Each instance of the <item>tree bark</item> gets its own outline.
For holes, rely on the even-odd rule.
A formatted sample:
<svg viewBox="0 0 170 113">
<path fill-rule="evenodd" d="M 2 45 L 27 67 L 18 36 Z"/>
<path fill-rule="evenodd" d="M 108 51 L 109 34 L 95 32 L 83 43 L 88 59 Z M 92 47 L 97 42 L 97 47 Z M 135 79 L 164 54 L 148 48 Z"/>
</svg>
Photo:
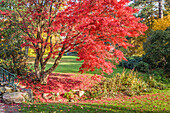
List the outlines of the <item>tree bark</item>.
<svg viewBox="0 0 170 113">
<path fill-rule="evenodd" d="M 43 73 L 41 75 L 40 83 L 43 84 L 47 84 L 47 80 L 49 76 L 50 73 L 54 71 L 59 64 L 61 59 L 63 55 L 64 54 L 59 54 L 58 58 L 56 59 L 53 66 Z"/>
<path fill-rule="evenodd" d="M 39 55 L 36 55 L 34 67 L 36 76 L 37 76 L 38 80 L 40 80 L 40 76 L 39 65 Z"/>
<path fill-rule="evenodd" d="M 25 54 L 28 59 L 28 53 L 29 47 L 27 45 L 25 48 Z"/>
<path fill-rule="evenodd" d="M 159 18 L 163 18 L 163 14 L 162 5 L 162 0 L 159 0 Z"/>
<path fill-rule="evenodd" d="M 40 80 L 40 83 L 45 85 L 46 83 L 47 85 L 47 80 L 49 76 L 50 75 L 46 73 L 42 73 L 42 76 Z"/>
</svg>

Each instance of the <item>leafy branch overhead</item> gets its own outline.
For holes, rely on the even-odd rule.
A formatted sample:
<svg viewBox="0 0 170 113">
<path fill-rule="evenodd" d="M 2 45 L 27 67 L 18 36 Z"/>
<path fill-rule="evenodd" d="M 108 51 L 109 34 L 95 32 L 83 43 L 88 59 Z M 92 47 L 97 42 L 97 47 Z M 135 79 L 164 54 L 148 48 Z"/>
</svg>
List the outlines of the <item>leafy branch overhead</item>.
<svg viewBox="0 0 170 113">
<path fill-rule="evenodd" d="M 1 21 L 9 20 L 11 24 L 19 27 L 24 34 L 22 38 L 27 41 L 21 45 L 23 47 L 28 46 L 35 50 L 36 56 L 34 65 L 35 71 L 36 76 L 41 80 L 41 83 L 45 84 L 50 73 L 55 70 L 59 63 L 64 53 L 71 51 L 77 51 L 78 53 L 79 60 L 85 60 L 80 68 L 80 72 L 89 71 L 93 71 L 97 68 L 101 68 L 102 72 L 111 73 L 115 67 L 110 61 L 106 61 L 106 59 L 111 60 L 117 63 L 123 59 L 126 60 L 122 52 L 116 48 L 120 46 L 126 48 L 131 45 L 126 42 L 127 40 L 124 36 L 135 37 L 145 34 L 143 32 L 147 30 L 147 26 L 139 21 L 143 19 L 137 18 L 132 14 L 138 12 L 138 9 L 134 9 L 126 5 L 130 0 L 120 0 L 119 2 L 116 0 L 66 0 L 16 0 L 13 7 L 14 10 L 8 10 L 4 11 L 0 10 L 0 14 L 3 15 L 3 19 Z M 46 65 L 48 61 L 51 57 L 55 59 L 53 66 L 46 70 L 45 69 Z M 43 57 L 45 53 L 47 48 L 51 48 L 45 60 Z M 17 17 L 19 19 L 13 19 Z M 38 68 L 40 63 L 40 69 Z"/>
</svg>

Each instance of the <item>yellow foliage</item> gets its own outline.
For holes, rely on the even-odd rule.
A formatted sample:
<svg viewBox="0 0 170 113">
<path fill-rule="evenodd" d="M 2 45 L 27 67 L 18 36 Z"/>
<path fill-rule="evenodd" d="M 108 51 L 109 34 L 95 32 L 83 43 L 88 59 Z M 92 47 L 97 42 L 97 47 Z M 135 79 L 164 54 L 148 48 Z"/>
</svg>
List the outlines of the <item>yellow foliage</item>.
<svg viewBox="0 0 170 113">
<path fill-rule="evenodd" d="M 133 55 L 137 56 L 141 56 L 146 53 L 143 51 L 143 42 L 145 42 L 147 38 L 146 35 L 144 36 L 134 37 L 130 39 L 129 44 L 130 42 L 133 46 L 134 44 L 134 47 L 129 47 L 128 49 L 127 56 L 132 56 Z"/>
<path fill-rule="evenodd" d="M 146 26 L 149 26 L 149 29 L 144 33 L 146 34 L 138 37 L 134 37 L 129 40 L 129 43 L 135 46 L 136 47 L 129 47 L 127 53 L 126 52 L 127 56 L 131 56 L 133 55 L 137 56 L 141 56 L 146 53 L 143 50 L 143 43 L 147 40 L 147 36 L 149 36 L 149 31 L 150 33 L 151 29 L 156 30 L 166 30 L 168 26 L 169 28 L 170 24 L 170 13 L 168 13 L 168 15 L 163 17 L 163 19 L 154 19 L 154 16 L 152 16 L 146 20 L 145 21 L 144 23 L 148 25 Z"/>
<path fill-rule="evenodd" d="M 58 34 L 53 34 L 51 35 L 52 37 L 52 44 L 53 46 L 56 42 L 57 40 L 59 44 L 60 42 L 60 35 Z M 31 48 L 29 48 L 28 53 L 29 56 L 35 55 L 35 50 Z M 48 44 L 47 47 L 45 51 L 44 55 L 48 55 L 50 51 L 50 47 Z M 44 41 L 45 39 L 46 41 L 47 34 L 46 33 L 42 33 L 41 35 Z M 50 43 L 50 39 L 49 38 L 48 43 Z"/>
<path fill-rule="evenodd" d="M 161 19 L 155 19 L 153 24 L 152 28 L 154 31 L 159 30 L 166 30 L 170 25 L 170 15 L 166 15 L 168 16 L 165 16 Z"/>
</svg>

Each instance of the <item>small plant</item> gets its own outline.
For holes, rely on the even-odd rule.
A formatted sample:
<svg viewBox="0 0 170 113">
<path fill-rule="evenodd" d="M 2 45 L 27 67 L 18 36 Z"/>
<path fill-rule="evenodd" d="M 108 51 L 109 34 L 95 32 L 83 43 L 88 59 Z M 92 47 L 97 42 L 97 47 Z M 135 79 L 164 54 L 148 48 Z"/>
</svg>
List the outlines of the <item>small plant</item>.
<svg viewBox="0 0 170 113">
<path fill-rule="evenodd" d="M 150 87 L 162 90 L 165 89 L 169 88 L 168 87 L 168 86 L 162 83 L 158 82 L 155 80 L 153 75 L 149 77 L 148 83 Z"/>
<path fill-rule="evenodd" d="M 64 96 L 63 97 L 68 99 L 69 100 L 74 98 L 74 93 L 71 89 L 69 92 L 64 93 Z"/>
</svg>

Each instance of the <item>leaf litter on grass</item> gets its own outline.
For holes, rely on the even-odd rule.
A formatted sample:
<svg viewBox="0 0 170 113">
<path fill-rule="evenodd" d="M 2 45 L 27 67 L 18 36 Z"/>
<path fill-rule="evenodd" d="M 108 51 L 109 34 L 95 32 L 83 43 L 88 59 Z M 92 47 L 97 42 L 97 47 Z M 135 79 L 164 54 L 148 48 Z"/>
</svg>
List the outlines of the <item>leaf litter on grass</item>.
<svg viewBox="0 0 170 113">
<path fill-rule="evenodd" d="M 93 85 L 97 83 L 98 82 L 94 80 L 88 75 L 81 75 L 81 74 L 77 76 L 78 75 L 72 74 L 67 73 L 69 74 L 51 73 L 48 78 L 47 83 L 46 85 L 41 85 L 41 84 L 37 82 L 33 82 L 31 78 L 32 77 L 27 77 L 27 79 L 23 80 L 21 80 L 19 84 L 20 84 L 27 87 L 25 88 L 29 88 L 33 90 L 34 97 L 35 99 L 39 99 L 42 102 L 56 102 L 58 98 L 59 99 L 63 101 L 66 101 L 66 99 L 62 97 L 65 92 L 69 92 L 71 90 L 87 90 L 93 86 Z M 50 99 L 46 99 L 46 100 L 42 98 L 42 94 L 45 93 L 51 93 L 51 92 L 55 93 L 59 93 L 60 94 L 56 99 L 55 101 L 54 101 Z M 50 97 L 50 94 L 49 95 Z"/>
<path fill-rule="evenodd" d="M 40 100 L 42 102 L 54 103 L 57 102 L 50 99 L 45 100 L 41 97 L 42 93 L 49 93 L 53 92 L 55 93 L 59 92 L 60 94 L 56 100 L 62 99 L 61 100 L 63 101 L 58 104 L 59 105 L 63 103 L 68 107 L 63 107 L 59 106 L 58 105 L 57 110 L 56 109 L 56 105 L 54 104 L 55 107 L 49 107 L 49 109 L 53 109 L 55 111 L 59 110 L 66 110 L 62 112 L 66 112 L 67 108 L 67 112 L 80 110 L 83 112 L 98 112 L 102 111 L 107 112 L 119 112 L 123 111 L 136 112 L 163 112 L 170 111 L 170 105 L 169 101 L 170 101 L 169 95 L 165 93 L 147 94 L 146 95 L 130 97 L 126 96 L 112 98 L 108 98 L 97 100 L 86 100 L 69 103 L 65 101 L 67 101 L 67 99 L 63 98 L 63 94 L 71 90 L 75 90 L 79 89 L 83 90 L 87 90 L 97 83 L 98 82 L 94 80 L 88 75 L 83 75 L 67 74 L 53 73 L 49 76 L 47 85 L 42 85 L 38 83 L 36 84 L 32 82 L 30 82 L 28 78 L 26 82 L 22 81 L 19 83 L 28 87 L 26 88 L 30 88 L 33 90 L 34 96 L 35 98 Z M 44 109 L 33 106 L 32 109 L 41 110 L 39 111 L 48 110 L 43 107 Z M 31 107 L 28 107 L 29 110 Z M 47 107 L 50 105 L 46 105 Z M 40 88 L 35 88 L 38 87 Z"/>
</svg>

